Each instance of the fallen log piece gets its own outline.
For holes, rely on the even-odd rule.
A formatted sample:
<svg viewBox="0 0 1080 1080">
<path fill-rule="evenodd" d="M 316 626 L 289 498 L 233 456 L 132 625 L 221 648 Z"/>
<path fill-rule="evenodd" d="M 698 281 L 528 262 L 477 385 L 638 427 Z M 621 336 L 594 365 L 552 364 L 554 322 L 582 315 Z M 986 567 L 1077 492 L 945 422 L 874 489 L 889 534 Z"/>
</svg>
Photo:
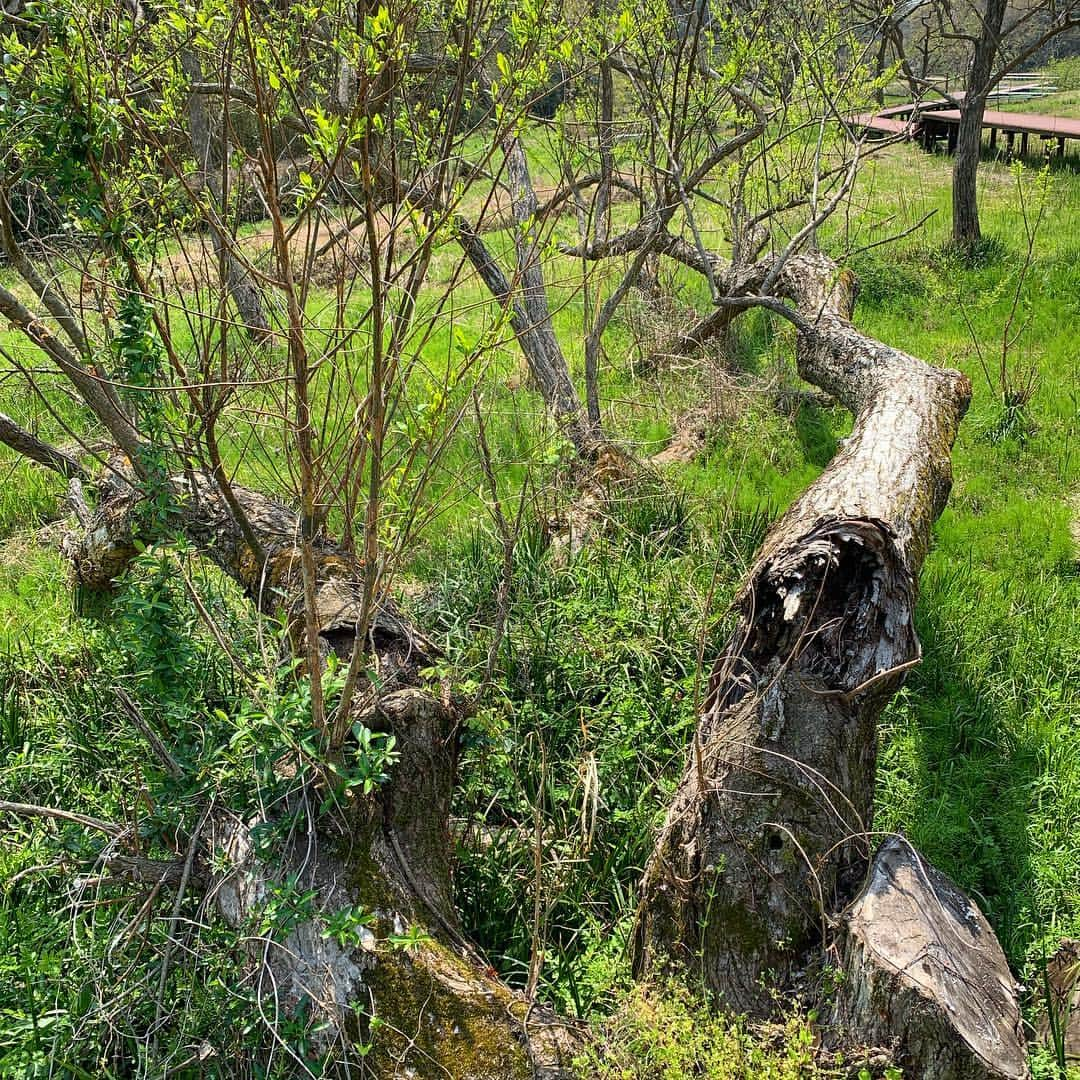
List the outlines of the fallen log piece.
<svg viewBox="0 0 1080 1080">
<path fill-rule="evenodd" d="M 905 839 L 891 836 L 879 847 L 863 889 L 848 912 L 841 931 L 844 976 L 835 1007 L 836 1024 L 862 1041 L 897 1045 L 897 1062 L 911 1080 L 1024 1080 L 1030 1073 L 1013 978 L 994 932 L 975 904 L 946 876 L 926 862 Z"/>
</svg>

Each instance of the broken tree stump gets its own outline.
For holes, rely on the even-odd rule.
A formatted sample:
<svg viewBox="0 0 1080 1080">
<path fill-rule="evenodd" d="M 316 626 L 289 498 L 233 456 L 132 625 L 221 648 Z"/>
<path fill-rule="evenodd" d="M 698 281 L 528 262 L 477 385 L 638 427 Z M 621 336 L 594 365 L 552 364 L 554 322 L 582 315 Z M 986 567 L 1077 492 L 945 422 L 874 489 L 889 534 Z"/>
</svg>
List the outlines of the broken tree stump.
<svg viewBox="0 0 1080 1080">
<path fill-rule="evenodd" d="M 845 917 L 841 934 L 844 974 L 833 1015 L 839 1026 L 861 1041 L 898 1047 L 897 1062 L 911 1080 L 1025 1080 L 1029 1075 L 1026 1049 L 1012 975 L 994 932 L 978 907 L 945 875 L 933 867 L 902 837 L 890 837 L 879 847 L 863 889 Z"/>
</svg>

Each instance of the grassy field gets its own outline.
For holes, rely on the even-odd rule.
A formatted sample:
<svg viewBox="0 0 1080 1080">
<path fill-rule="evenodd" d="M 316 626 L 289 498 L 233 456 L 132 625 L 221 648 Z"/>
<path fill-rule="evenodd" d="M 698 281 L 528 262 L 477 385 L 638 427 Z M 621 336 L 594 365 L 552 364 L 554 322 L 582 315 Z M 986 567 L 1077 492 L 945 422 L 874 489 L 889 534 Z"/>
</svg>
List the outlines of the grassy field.
<svg viewBox="0 0 1080 1080">
<path fill-rule="evenodd" d="M 703 455 L 621 495 L 604 535 L 572 561 L 553 560 L 540 514 L 568 497 L 558 442 L 529 391 L 512 340 L 495 351 L 483 377 L 493 457 L 511 499 L 529 477 L 540 493 L 516 552 L 515 585 L 506 636 L 466 741 L 459 798 L 459 901 L 468 927 L 500 972 L 521 985 L 537 933 L 545 948 L 540 991 L 561 1008 L 592 1018 L 609 1012 L 626 986 L 625 938 L 642 862 L 681 769 L 699 684 L 698 646 L 710 657 L 725 637 L 725 605 L 770 520 L 819 473 L 851 425 L 839 409 L 777 409 L 777 389 L 796 387 L 790 329 L 761 314 L 749 315 L 707 363 L 641 378 L 631 362 L 668 326 L 705 301 L 701 285 L 674 273 L 667 305 L 634 295 L 607 335 L 602 387 L 607 428 L 643 458 L 665 446 L 685 410 L 707 404 L 711 435 Z M 926 856 L 972 894 L 994 924 L 1017 975 L 1035 989 L 1041 963 L 1064 937 L 1080 936 L 1080 580 L 1076 526 L 1080 497 L 1080 178 L 1070 166 L 1037 173 L 987 161 L 979 175 L 985 245 L 974 262 L 949 252 L 949 160 L 899 145 L 868 162 L 848 211 L 830 225 L 821 243 L 856 269 L 863 285 L 856 320 L 864 330 L 929 362 L 959 367 L 971 377 L 975 394 L 954 453 L 955 485 L 923 574 L 917 621 L 926 657 L 882 719 L 877 829 L 904 831 Z M 0 786 L 26 801 L 57 802 L 107 816 L 127 810 L 135 774 L 154 786 L 114 704 L 91 683 L 121 680 L 166 718 L 184 753 L 208 753 L 205 788 L 226 774 L 229 722 L 240 693 L 214 665 L 183 591 L 152 556 L 117 604 L 114 632 L 76 612 L 61 556 L 38 534 L 57 509 L 59 483 L 0 451 Z M 484 507 L 473 432 L 465 425 L 429 494 L 442 508 L 435 525 L 410 548 L 405 574 L 417 616 L 447 650 L 451 676 L 464 688 L 479 688 L 487 664 L 501 551 Z M 63 881 L 46 873 L 0 894 L 0 1063 L 22 1061 L 41 1012 L 89 1039 L 96 1015 L 80 998 L 101 961 L 92 941 L 111 925 L 95 912 L 73 960 Z M 582 367 L 581 304 L 572 260 L 549 260 L 557 330 L 576 372 Z M 24 872 L 46 856 L 30 828 L 0 837 L 0 879 Z M 189 1041 L 221 1024 L 206 972 L 187 981 Z M 46 409 L 10 377 L 0 384 L 0 408 L 57 435 Z M 476 281 L 460 286 L 461 329 L 479 335 L 486 310 Z M 232 598 L 208 576 L 206 586 L 245 642 L 252 628 Z M 545 838 L 540 925 L 534 926 L 533 827 Z M 115 732 L 115 758 L 105 763 L 93 751 L 95 737 Z M 434 362 L 453 347 L 450 325 L 430 343 Z M 1035 232 L 1030 262 L 1021 198 Z M 895 243 L 880 244 L 929 216 L 924 225 Z M 59 396 L 51 403 L 73 418 L 71 402 Z M 1076 110 L 1075 92 L 1057 104 Z"/>
</svg>

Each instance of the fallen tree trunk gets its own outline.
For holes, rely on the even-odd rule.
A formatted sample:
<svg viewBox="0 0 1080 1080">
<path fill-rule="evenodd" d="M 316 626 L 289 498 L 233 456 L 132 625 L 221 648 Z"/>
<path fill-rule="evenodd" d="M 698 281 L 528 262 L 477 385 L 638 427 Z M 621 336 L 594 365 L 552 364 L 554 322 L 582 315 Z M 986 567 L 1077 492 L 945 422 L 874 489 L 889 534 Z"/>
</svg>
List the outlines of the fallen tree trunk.
<svg viewBox="0 0 1080 1080">
<path fill-rule="evenodd" d="M 700 974 L 731 1008 L 765 1015 L 775 989 L 787 984 L 822 937 L 838 899 L 852 896 L 869 859 L 866 837 L 872 820 L 878 715 L 920 656 L 913 620 L 917 575 L 928 549 L 931 525 L 945 505 L 951 482 L 950 450 L 970 395 L 970 382 L 957 372 L 939 369 L 862 335 L 850 322 L 857 282 L 820 254 L 790 258 L 780 277 L 780 290 L 796 303 L 798 368 L 802 377 L 839 400 L 856 415 L 853 433 L 824 472 L 773 527 L 736 602 L 739 624 L 713 670 L 687 767 L 645 875 L 635 941 L 635 967 L 640 974 L 676 962 Z"/>
<path fill-rule="evenodd" d="M 635 943 L 636 970 L 644 974 L 673 961 L 697 969 L 733 1008 L 762 1013 L 821 938 L 837 903 L 853 895 L 869 855 L 877 716 L 920 653 L 912 624 L 916 578 L 950 485 L 950 449 L 970 394 L 968 381 L 862 336 L 849 322 L 856 283 L 819 255 L 790 259 L 780 283 L 797 308 L 799 371 L 856 413 L 855 431 L 830 466 L 771 531 L 739 600 L 740 624 L 713 673 L 690 761 L 646 875 Z M 246 936 L 261 991 L 286 1007 L 307 1002 L 313 1022 L 327 1022 L 318 1042 L 346 1072 L 361 1059 L 380 1076 L 553 1077 L 566 1074 L 574 1040 L 567 1030 L 501 985 L 464 940 L 451 899 L 449 805 L 456 763 L 457 709 L 424 688 L 419 671 L 431 665 L 431 648 L 382 597 L 364 643 L 380 685 L 358 703 L 357 722 L 395 735 L 399 757 L 386 784 L 323 815 L 308 810 L 306 835 L 277 849 L 268 861 L 255 858 L 250 834 L 261 823 L 216 817 L 194 880 L 209 879 L 223 914 L 234 926 L 247 926 L 285 881 L 313 895 L 311 910 L 280 933 Z M 303 619 L 314 620 L 322 652 L 349 658 L 364 618 L 363 565 L 331 541 L 314 541 L 315 597 L 302 601 L 300 525 L 296 513 L 264 496 L 198 473 L 171 480 L 174 497 L 168 523 L 241 584 L 263 612 L 287 611 L 298 656 Z M 134 557 L 145 526 L 140 493 L 116 473 L 102 491 L 96 516 L 69 549 L 78 578 L 88 588 L 109 584 Z M 343 941 L 326 930 L 331 917 L 349 911 L 371 916 Z"/>
<path fill-rule="evenodd" d="M 315 1050 L 331 1055 L 335 1074 L 426 1078 L 453 1076 L 478 1080 L 550 1080 L 567 1075 L 576 1040 L 569 1028 L 504 986 L 464 938 L 452 899 L 449 809 L 455 774 L 461 709 L 446 695 L 428 691 L 420 673 L 436 659 L 433 647 L 400 616 L 389 597 L 380 597 L 364 646 L 378 682 L 357 697 L 350 723 L 394 735 L 397 757 L 371 795 L 340 794 L 328 813 L 315 810 L 328 794 L 326 782 L 298 786 L 287 806 L 274 809 L 277 820 L 301 813 L 271 856 L 256 856 L 252 836 L 265 823 L 217 813 L 203 839 L 197 872 L 230 925 L 245 928 L 244 940 L 261 998 L 280 1016 L 307 1007 Z M 264 612 L 286 611 L 296 656 L 303 655 L 304 617 L 315 617 L 322 654 L 349 663 L 364 607 L 364 568 L 358 560 L 330 541 L 315 543 L 315 611 L 304 611 L 298 517 L 292 510 L 254 491 L 235 486 L 230 490 L 261 550 L 256 556 L 218 484 L 206 474 L 172 478 L 173 504 L 167 528 L 185 536 L 240 585 Z M 115 473 L 85 533 L 66 545 L 78 579 L 85 588 L 106 588 L 133 558 L 146 527 L 142 494 Z M 313 896 L 300 918 L 251 936 L 268 898 L 283 887 Z M 327 930 L 334 917 L 357 921 L 342 935 Z M 356 746 L 345 744 L 345 765 Z"/>
</svg>

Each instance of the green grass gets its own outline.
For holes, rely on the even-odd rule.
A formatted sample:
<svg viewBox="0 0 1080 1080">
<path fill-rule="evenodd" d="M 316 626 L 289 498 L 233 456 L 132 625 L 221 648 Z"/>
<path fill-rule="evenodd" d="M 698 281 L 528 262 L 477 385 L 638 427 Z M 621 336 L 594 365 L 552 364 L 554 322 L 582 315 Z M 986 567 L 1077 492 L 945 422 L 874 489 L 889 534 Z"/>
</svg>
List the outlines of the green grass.
<svg viewBox="0 0 1080 1080">
<path fill-rule="evenodd" d="M 831 1052 L 821 1047 L 812 1018 L 795 1011 L 784 1024 L 750 1026 L 740 1020 L 713 1013 L 681 985 L 672 982 L 655 987 L 637 988 L 626 994 L 617 1013 L 604 1023 L 599 1043 L 583 1054 L 577 1063 L 581 1080 L 814 1080 L 840 1080 L 847 1077 L 883 1075 L 866 1067 L 869 1055 Z M 899 1070 L 891 1069 L 883 1074 L 891 1080 L 899 1080 Z"/>
<path fill-rule="evenodd" d="M 463 745 L 458 886 L 465 924 L 506 978 L 522 985 L 533 945 L 534 845 L 538 820 L 545 864 L 541 882 L 542 995 L 563 1009 L 594 1018 L 614 1011 L 612 1053 L 654 1054 L 674 1078 L 691 1073 L 673 1033 L 704 1022 L 691 1001 L 626 998 L 625 940 L 641 867 L 679 774 L 694 714 L 699 643 L 708 662 L 724 640 L 726 604 L 771 519 L 818 475 L 851 425 L 842 411 L 808 406 L 777 412 L 772 389 L 795 386 L 789 329 L 760 314 L 745 317 L 723 351 L 737 372 L 675 372 L 646 379 L 633 374 L 642 326 L 671 314 L 628 307 L 610 326 L 602 386 L 608 430 L 644 456 L 665 445 L 681 412 L 713 394 L 717 412 L 707 448 L 697 460 L 617 493 L 606 529 L 577 559 L 558 561 L 549 548 L 542 519 L 569 497 L 555 433 L 522 378 L 522 362 L 511 340 L 496 343 L 483 368 L 482 388 L 493 457 L 508 504 L 528 482 L 538 491 L 517 548 L 510 617 L 490 685 L 483 687 L 501 556 L 486 510 L 473 429 L 463 422 L 427 494 L 439 511 L 434 526 L 408 547 L 404 572 L 420 586 L 415 613 L 442 645 L 457 685 L 482 693 Z M 986 255 L 976 266 L 948 254 L 949 160 L 898 146 L 873 159 L 861 178 L 850 213 L 829 226 L 822 240 L 837 256 L 848 252 L 864 283 L 856 320 L 865 331 L 928 361 L 962 368 L 975 392 L 954 453 L 955 486 L 923 574 L 917 618 L 926 658 L 882 718 L 877 829 L 903 829 L 931 860 L 971 892 L 996 926 L 1017 976 L 1031 981 L 1041 956 L 1080 928 L 1080 580 L 1072 514 L 1080 484 L 1080 245 L 1080 176 L 1064 167 L 1049 175 L 1049 211 L 1021 292 L 1022 336 L 1009 357 L 1013 370 L 1033 367 L 1038 376 L 1021 425 L 1003 429 L 1001 396 L 978 356 L 993 368 L 1025 245 L 1013 170 L 987 161 L 979 173 Z M 138 608 L 154 576 L 146 570 L 103 624 L 77 614 L 62 559 L 35 536 L 57 509 L 61 484 L 0 452 L 0 679 L 0 778 L 17 797 L 124 816 L 139 781 L 162 805 L 177 794 L 146 765 L 107 688 L 121 682 L 175 734 L 185 754 L 208 761 L 199 783 L 235 792 L 241 775 L 215 710 L 234 716 L 243 693 L 209 660 L 214 651 L 181 593 L 169 593 L 169 618 L 158 620 Z M 111 925 L 106 915 L 88 917 L 85 952 L 71 957 L 62 876 L 32 876 L 0 899 L 0 1028 L 0 1063 L 43 1059 L 49 1040 L 26 1037 L 28 1018 L 51 1009 L 62 1037 L 105 1038 L 82 987 L 95 984 Z M 577 376 L 582 364 L 581 303 L 573 292 L 579 265 L 553 256 L 548 265 L 557 331 Z M 22 827 L 0 838 L 0 878 L 49 861 L 54 851 L 42 829 Z M 183 1037 L 214 1038 L 218 988 L 202 969 L 177 988 L 192 1004 Z M 62 442 L 62 428 L 10 379 L 0 385 L 0 407 Z M 469 279 L 456 292 L 461 330 L 479 337 L 488 314 L 478 283 Z M 719 1059 L 751 1052 L 741 1028 L 722 1023 L 711 1036 Z M 681 308 L 706 305 L 701 283 L 678 273 L 669 282 Z M 251 632 L 250 617 L 213 588 L 208 592 L 240 639 Z M 436 369 L 453 350 L 448 324 L 429 342 L 427 360 Z M 893 245 L 858 250 L 909 228 L 933 210 L 924 227 Z M 50 401 L 78 431 L 78 411 L 51 388 Z M 433 267 L 445 280 L 455 257 L 447 252 Z M 190 791 L 177 816 L 191 818 L 197 800 Z M 65 844 L 86 844 L 66 829 Z"/>
<path fill-rule="evenodd" d="M 1080 88 L 1072 87 L 1043 97 L 1020 100 L 1007 99 L 1007 102 L 997 107 L 1003 110 L 1023 112 L 1032 112 L 1065 117 L 1080 117 Z"/>
</svg>

